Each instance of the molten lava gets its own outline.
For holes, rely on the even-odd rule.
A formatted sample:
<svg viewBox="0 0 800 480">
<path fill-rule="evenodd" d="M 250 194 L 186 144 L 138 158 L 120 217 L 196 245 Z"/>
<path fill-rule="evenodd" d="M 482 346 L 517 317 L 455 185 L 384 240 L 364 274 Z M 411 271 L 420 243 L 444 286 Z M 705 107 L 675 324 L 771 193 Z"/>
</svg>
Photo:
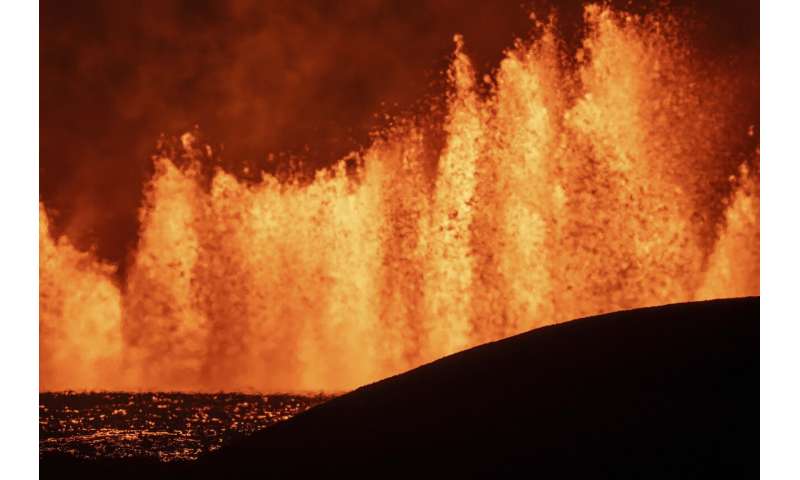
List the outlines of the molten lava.
<svg viewBox="0 0 800 480">
<path fill-rule="evenodd" d="M 568 58 L 551 25 L 537 25 L 542 34 L 509 50 L 494 75 L 479 82 L 459 35 L 450 71 L 444 148 L 432 153 L 423 125 L 402 122 L 354 159 L 317 173 L 313 181 L 282 180 L 266 174 L 254 185 L 218 169 L 209 178 L 203 164 L 205 147 L 191 134 L 184 134 L 181 158 L 157 157 L 141 209 L 139 242 L 122 284 L 113 276 L 114 268 L 50 235 L 44 205 L 40 209 L 40 263 L 41 389 L 226 390 L 343 390 L 378 379 L 465 348 L 539 326 L 587 315 L 649 305 L 759 293 L 759 159 L 757 150 L 734 172 L 726 171 L 718 154 L 727 140 L 719 127 L 727 108 L 714 79 L 706 76 L 668 18 L 633 16 L 598 7 L 586 7 L 590 29 L 576 58 Z M 725 189 L 712 188 L 709 179 L 731 177 Z"/>
</svg>

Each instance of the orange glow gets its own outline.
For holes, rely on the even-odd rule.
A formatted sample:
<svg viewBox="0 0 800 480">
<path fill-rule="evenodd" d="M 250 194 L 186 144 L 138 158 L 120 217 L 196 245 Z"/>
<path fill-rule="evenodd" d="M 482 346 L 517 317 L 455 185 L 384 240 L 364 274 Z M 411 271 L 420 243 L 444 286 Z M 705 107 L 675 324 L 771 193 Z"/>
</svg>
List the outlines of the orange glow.
<svg viewBox="0 0 800 480">
<path fill-rule="evenodd" d="M 96 261 L 91 254 L 76 251 L 64 237 L 55 242 L 50 236 L 47 216 L 41 203 L 39 210 L 40 264 L 40 390 L 47 390 L 115 388 L 127 384 L 121 377 L 122 333 L 120 329 L 120 290 L 110 279 L 115 267 Z"/>
<path fill-rule="evenodd" d="M 201 167 L 203 147 L 191 133 L 182 136 L 184 159 L 158 157 L 141 209 L 139 242 L 123 286 L 112 281 L 113 268 L 49 235 L 47 215 L 40 209 L 40 260 L 41 390 L 112 388 L 171 390 L 344 390 L 397 373 L 458 350 L 540 326 L 587 315 L 642 306 L 759 293 L 759 246 L 758 153 L 733 177 L 729 192 L 709 192 L 703 178 L 718 159 L 708 158 L 709 146 L 721 141 L 714 116 L 726 114 L 709 96 L 712 87 L 693 70 L 694 64 L 668 19 L 636 17 L 593 6 L 585 10 L 591 28 L 576 59 L 567 58 L 551 25 L 536 24 L 542 35 L 507 52 L 496 73 L 480 85 L 459 35 L 449 73 L 450 93 L 444 126 L 445 144 L 433 163 L 420 126 L 400 125 L 365 151 L 317 173 L 312 182 L 284 181 L 265 173 L 258 184 L 246 183 L 219 169 L 208 182 Z"/>
</svg>

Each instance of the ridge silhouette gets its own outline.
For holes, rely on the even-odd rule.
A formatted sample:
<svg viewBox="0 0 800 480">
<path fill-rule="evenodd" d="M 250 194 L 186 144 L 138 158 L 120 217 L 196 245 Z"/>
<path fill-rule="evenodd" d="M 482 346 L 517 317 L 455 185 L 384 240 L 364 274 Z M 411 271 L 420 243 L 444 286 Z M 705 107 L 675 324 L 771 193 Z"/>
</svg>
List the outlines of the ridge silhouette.
<svg viewBox="0 0 800 480">
<path fill-rule="evenodd" d="M 759 296 L 670 305 L 611 313 L 544 327 L 463 351 L 406 372 L 360 388 L 190 462 L 167 465 L 141 461 L 79 461 L 47 457 L 40 462 L 42 479 L 70 474 L 83 478 L 216 478 L 251 476 L 298 478 L 327 475 L 335 478 L 466 477 L 571 476 L 614 477 L 633 475 L 649 478 L 689 478 L 725 475 L 737 478 L 759 474 Z"/>
</svg>

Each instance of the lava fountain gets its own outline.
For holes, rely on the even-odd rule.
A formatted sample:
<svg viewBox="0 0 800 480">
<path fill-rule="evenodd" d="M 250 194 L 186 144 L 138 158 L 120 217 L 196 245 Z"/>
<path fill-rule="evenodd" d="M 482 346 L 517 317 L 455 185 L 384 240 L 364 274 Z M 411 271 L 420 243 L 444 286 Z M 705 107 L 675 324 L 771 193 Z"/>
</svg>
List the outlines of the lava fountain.
<svg viewBox="0 0 800 480">
<path fill-rule="evenodd" d="M 650 305 L 759 293 L 759 155 L 757 144 L 742 162 L 730 153 L 726 121 L 736 100 L 718 92 L 734 74 L 708 68 L 685 44 L 676 21 L 665 15 L 636 16 L 590 5 L 585 13 L 589 28 L 576 56 L 568 55 L 552 24 L 537 22 L 533 41 L 518 40 L 492 75 L 479 80 L 458 35 L 449 72 L 448 112 L 437 131 L 445 137 L 442 149 L 432 149 L 430 119 L 399 121 L 366 148 L 308 179 L 262 175 L 260 182 L 246 182 L 204 163 L 209 149 L 192 133 L 184 134 L 176 154 L 157 156 L 140 211 L 139 241 L 123 281 L 114 276 L 115 267 L 73 247 L 66 238 L 52 239 L 44 204 L 40 208 L 40 389 L 338 391 L 373 381 L 459 350 L 539 326 L 586 315 Z"/>
</svg>

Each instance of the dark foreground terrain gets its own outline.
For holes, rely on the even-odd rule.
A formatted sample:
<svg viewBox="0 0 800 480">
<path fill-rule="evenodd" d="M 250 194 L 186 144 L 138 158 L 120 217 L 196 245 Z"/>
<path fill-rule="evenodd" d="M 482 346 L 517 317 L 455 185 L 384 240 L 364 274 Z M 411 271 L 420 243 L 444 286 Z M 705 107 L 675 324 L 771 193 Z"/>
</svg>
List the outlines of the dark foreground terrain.
<svg viewBox="0 0 800 480">
<path fill-rule="evenodd" d="M 663 478 L 755 478 L 759 468 L 759 297 L 675 305 L 607 314 L 539 329 L 465 351 L 344 395 L 189 462 L 162 463 L 142 460 L 83 461 L 62 457 L 45 457 L 40 463 L 41 478 L 235 478 L 257 474 L 258 478 L 361 478 L 414 477 L 418 478 L 511 477 L 570 478 L 579 475 L 594 478 L 620 477 Z"/>
</svg>

